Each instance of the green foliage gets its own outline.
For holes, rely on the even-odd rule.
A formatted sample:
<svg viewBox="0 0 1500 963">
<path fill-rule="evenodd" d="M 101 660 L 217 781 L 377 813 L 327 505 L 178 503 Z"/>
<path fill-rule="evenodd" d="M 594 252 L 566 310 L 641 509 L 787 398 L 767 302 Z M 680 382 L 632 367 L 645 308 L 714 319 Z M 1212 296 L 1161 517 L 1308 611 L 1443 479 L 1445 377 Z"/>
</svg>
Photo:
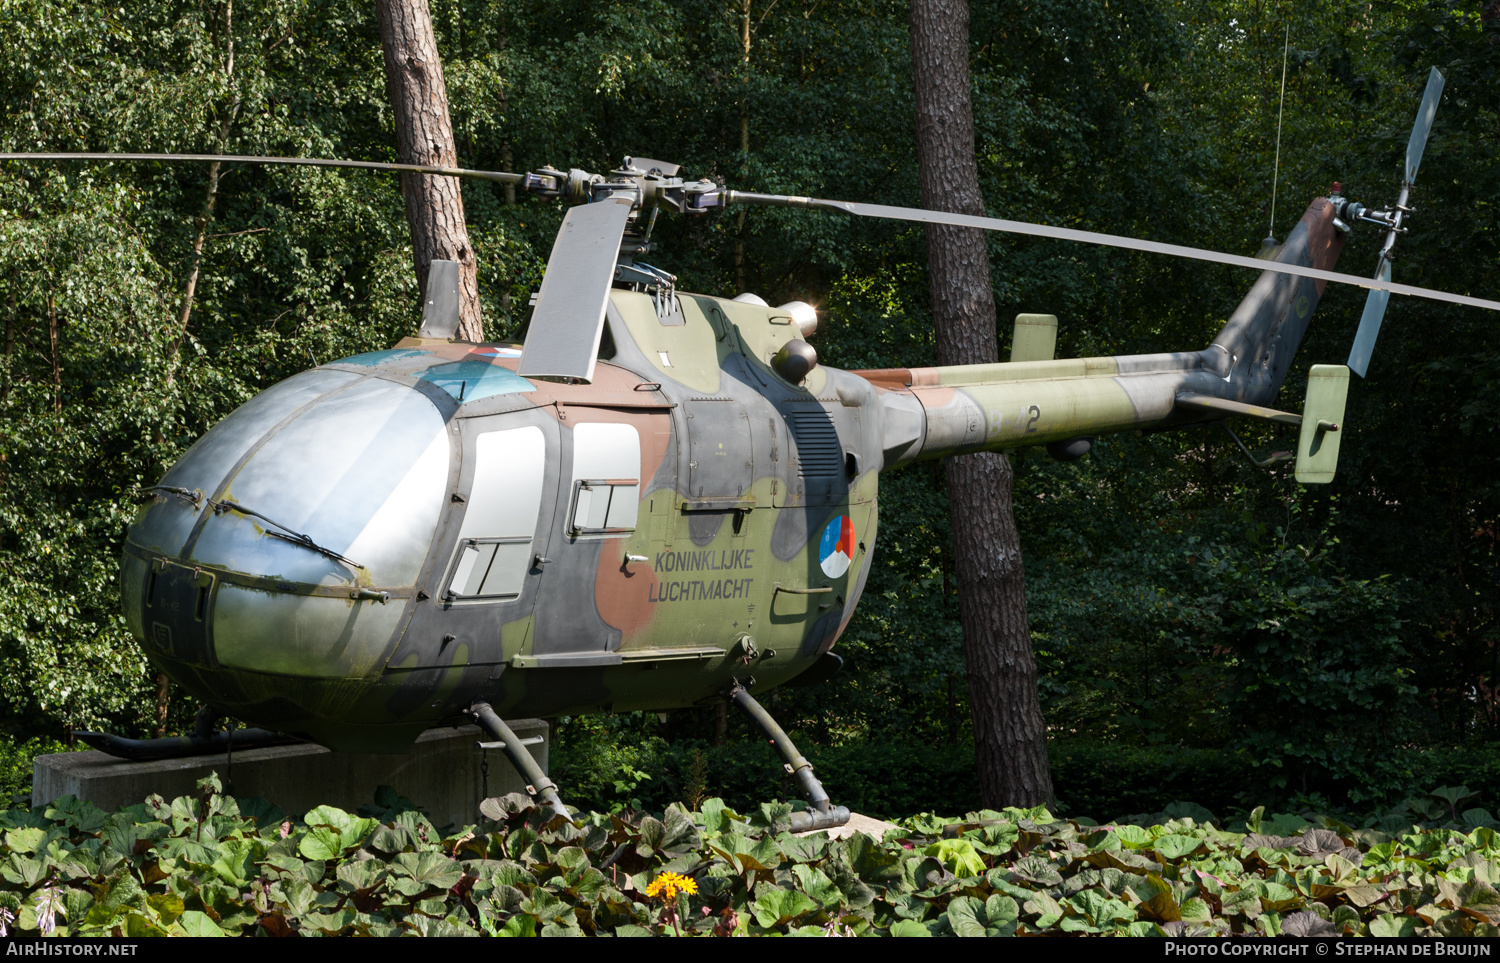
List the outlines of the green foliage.
<svg viewBox="0 0 1500 963">
<path fill-rule="evenodd" d="M 487 822 L 445 836 L 409 807 L 364 819 L 324 805 L 297 821 L 261 801 L 229 798 L 211 775 L 196 794 L 168 802 L 156 796 L 112 814 L 67 796 L 38 811 L 0 812 L 0 924 L 17 936 L 276 935 L 852 935 L 869 936 L 1158 935 L 1391 935 L 1456 937 L 1500 935 L 1500 842 L 1488 813 L 1437 811 L 1360 830 L 1331 817 L 1254 814 L 1244 833 L 1221 829 L 1203 814 L 1178 813 L 1152 823 L 1096 825 L 1057 819 L 1044 809 L 969 812 L 962 820 L 924 814 L 876 838 L 858 832 L 843 840 L 787 833 L 788 805 L 764 804 L 739 812 L 712 797 L 696 811 L 674 806 L 657 815 L 580 813 L 569 821 L 516 795 L 484 801 Z M 1450 811 L 1469 791 L 1452 786 L 1427 797 Z"/>
<path fill-rule="evenodd" d="M 67 751 L 67 747 L 61 743 L 45 737 L 35 737 L 24 742 L 0 738 L 0 799 L 9 800 L 19 795 L 29 795 L 32 785 L 34 760 L 36 756 Z"/>
<path fill-rule="evenodd" d="M 347 180 L 318 173 L 225 169 L 210 222 L 198 221 L 207 198 L 205 172 L 191 167 L 10 165 L 0 175 L 0 220 L 5 338 L 0 372 L 0 647 L 0 707 L 13 728 L 56 733 L 67 727 L 141 730 L 153 724 L 156 681 L 122 621 L 115 584 L 121 540 L 143 486 L 152 483 L 208 427 L 263 388 L 307 366 L 310 357 L 331 358 L 386 344 L 409 324 L 412 283 L 401 274 L 403 235 L 399 201 L 375 178 Z M 310 68 L 364 78 L 374 35 L 329 5 L 239 5 L 233 38 L 224 32 L 221 9 L 156 5 L 122 23 L 117 12 L 36 3 L 4 8 L 0 22 L 18 44 L 0 67 L 7 111 L 0 124 L 6 149 L 220 150 L 233 153 L 362 153 L 381 133 L 381 83 L 328 84 L 316 105 L 288 82 Z M 182 312 L 187 277 L 198 271 L 191 313 Z M 356 61 L 322 59 L 339 46 Z M 203 231 L 201 263 L 191 255 L 197 232 Z M 193 707 L 178 706 L 179 726 Z"/>
<path fill-rule="evenodd" d="M 1284 773 L 1268 780 L 1272 787 L 1291 785 L 1304 793 L 1341 783 L 1356 802 L 1378 798 L 1401 784 L 1405 775 L 1388 753 L 1418 736 L 1416 688 L 1408 681 L 1413 671 L 1406 666 L 1399 640 L 1395 593 L 1386 585 L 1346 580 L 1331 582 L 1310 572 L 1272 597 L 1247 598 L 1233 608 L 1236 662 L 1229 678 L 1228 711 L 1239 729 L 1229 744 L 1254 766 L 1282 768 Z"/>
<path fill-rule="evenodd" d="M 1049 744 L 1050 768 L 1059 795 L 1053 809 L 1072 818 L 1137 822 L 1187 815 L 1224 820 L 1249 811 L 1257 802 L 1276 807 L 1363 812 L 1402 805 L 1423 786 L 1466 785 L 1482 800 L 1500 799 L 1500 745 L 1445 748 L 1400 747 L 1337 780 L 1327 779 L 1305 790 L 1297 780 L 1272 780 L 1249 764 L 1246 754 L 1231 748 L 1194 748 L 1162 744 L 1137 746 L 1075 737 L 1055 739 Z M 551 751 L 551 773 L 571 802 L 598 811 L 659 810 L 687 798 L 696 784 L 700 793 L 722 797 L 732 806 L 748 810 L 767 798 L 792 800 L 798 785 L 779 771 L 774 752 L 759 740 L 744 738 L 716 747 L 685 738 L 670 743 L 640 716 L 578 717 L 561 723 Z M 840 746 L 801 746 L 834 799 L 852 810 L 886 819 L 903 819 L 922 808 L 954 813 L 978 807 L 980 798 L 972 745 L 938 746 L 896 742 L 859 741 Z M 625 768 L 650 779 L 636 779 L 634 786 L 615 787 Z M 1267 767 L 1273 776 L 1289 772 L 1289 767 Z"/>
<path fill-rule="evenodd" d="M 796 782 L 782 772 L 774 752 L 761 740 L 737 742 L 718 747 L 686 740 L 669 743 L 659 735 L 648 735 L 620 717 L 580 717 L 559 725 L 559 738 L 551 753 L 551 772 L 570 802 L 602 811 L 618 812 L 624 809 L 661 809 L 690 795 L 696 781 L 699 793 L 722 797 L 734 805 L 745 807 L 765 798 L 790 799 L 799 791 Z M 892 817 L 908 814 L 919 807 L 938 806 L 953 810 L 978 806 L 979 798 L 971 744 L 936 749 L 912 743 L 878 744 L 860 741 L 839 747 L 808 745 L 803 748 L 819 777 L 834 793 L 839 804 L 864 813 Z M 701 775 L 694 774 L 701 760 Z"/>
<path fill-rule="evenodd" d="M 1404 785 L 1391 751 L 1419 736 L 1419 707 L 1410 659 L 1401 643 L 1401 588 L 1387 580 L 1368 582 L 1348 577 L 1340 568 L 1331 526 L 1307 531 L 1308 507 L 1299 495 L 1288 495 L 1281 524 L 1269 532 L 1254 502 L 1264 494 L 1238 489 L 1238 512 L 1180 500 L 1126 484 L 1122 497 L 1139 497 L 1156 518 L 1131 539 L 1099 537 L 1139 525 L 1139 516 L 1118 515 L 1109 496 L 1101 518 L 1067 519 L 1057 508 L 1032 510 L 1046 532 L 1046 542 L 1067 554 L 1032 567 L 1033 618 L 1041 660 L 1055 668 L 1045 686 L 1050 718 L 1071 718 L 1068 728 L 1133 741 L 1226 747 L 1259 772 L 1246 771 L 1238 781 L 1247 791 L 1332 791 L 1362 784 L 1371 799 Z M 1118 457 L 1115 445 L 1104 445 L 1095 466 L 1068 480 L 1081 488 L 1096 483 Z M 1086 544 L 1101 544 L 1081 568 L 1075 556 Z"/>
</svg>

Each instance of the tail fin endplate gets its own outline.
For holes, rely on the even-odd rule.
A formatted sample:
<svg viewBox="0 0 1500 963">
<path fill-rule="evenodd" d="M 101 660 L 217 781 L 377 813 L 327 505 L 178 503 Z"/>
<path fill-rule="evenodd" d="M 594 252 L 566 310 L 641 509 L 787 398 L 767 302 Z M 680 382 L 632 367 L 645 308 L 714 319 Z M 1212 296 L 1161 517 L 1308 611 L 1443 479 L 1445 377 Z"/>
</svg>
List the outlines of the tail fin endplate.
<svg viewBox="0 0 1500 963">
<path fill-rule="evenodd" d="M 1325 484 L 1332 481 L 1336 469 L 1343 428 L 1350 377 L 1350 369 L 1343 365 L 1315 365 L 1310 369 L 1295 468 L 1295 479 L 1302 484 Z"/>
</svg>

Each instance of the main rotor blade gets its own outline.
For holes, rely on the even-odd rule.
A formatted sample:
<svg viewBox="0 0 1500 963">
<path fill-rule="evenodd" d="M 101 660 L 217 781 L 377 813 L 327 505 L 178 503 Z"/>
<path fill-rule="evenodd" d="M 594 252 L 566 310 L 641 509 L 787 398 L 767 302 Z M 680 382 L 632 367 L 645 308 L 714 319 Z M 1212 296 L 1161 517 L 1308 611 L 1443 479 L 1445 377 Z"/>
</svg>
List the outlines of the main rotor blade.
<svg viewBox="0 0 1500 963">
<path fill-rule="evenodd" d="M 1436 68 L 1432 66 L 1424 95 L 1420 105 L 1407 148 L 1405 166 L 1405 182 L 1409 185 L 1415 182 L 1429 134 L 1445 82 L 1443 75 Z"/>
<path fill-rule="evenodd" d="M 1391 293 L 1384 290 L 1370 290 L 1347 363 L 1348 367 L 1362 378 L 1366 376 L 1367 369 Z M 1385 262 L 1382 272 L 1382 279 L 1389 282 L 1391 275 L 1391 267 L 1389 262 Z"/>
<path fill-rule="evenodd" d="M 518 368 L 520 376 L 565 377 L 591 383 L 620 245 L 632 206 L 631 198 L 615 198 L 571 208 L 562 222 L 547 265 Z"/>
<path fill-rule="evenodd" d="M 967 227 L 1078 242 L 1167 255 L 1298 276 L 1500 311 L 1500 302 L 1286 263 L 1101 233 L 996 218 L 824 199 L 725 191 L 726 203 L 795 207 L 838 211 L 858 216 Z"/>
<path fill-rule="evenodd" d="M 0 153 L 0 161 L 92 160 L 114 162 L 185 161 L 222 162 L 366 169 L 417 173 L 486 180 L 499 183 L 519 184 L 524 176 L 520 174 L 423 165 L 308 158 L 243 155 L 165 154 L 131 153 Z"/>
</svg>

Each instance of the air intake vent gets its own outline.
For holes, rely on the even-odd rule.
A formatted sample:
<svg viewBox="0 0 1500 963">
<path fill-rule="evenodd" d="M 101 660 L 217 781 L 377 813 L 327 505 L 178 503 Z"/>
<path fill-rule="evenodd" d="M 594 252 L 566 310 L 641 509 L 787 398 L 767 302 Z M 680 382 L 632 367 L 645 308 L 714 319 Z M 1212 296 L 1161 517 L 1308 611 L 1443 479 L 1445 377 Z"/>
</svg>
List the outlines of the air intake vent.
<svg viewBox="0 0 1500 963">
<path fill-rule="evenodd" d="M 843 451 L 835 428 L 828 414 L 820 408 L 789 412 L 788 422 L 797 450 L 799 476 L 805 479 L 840 479 L 843 465 Z"/>
</svg>

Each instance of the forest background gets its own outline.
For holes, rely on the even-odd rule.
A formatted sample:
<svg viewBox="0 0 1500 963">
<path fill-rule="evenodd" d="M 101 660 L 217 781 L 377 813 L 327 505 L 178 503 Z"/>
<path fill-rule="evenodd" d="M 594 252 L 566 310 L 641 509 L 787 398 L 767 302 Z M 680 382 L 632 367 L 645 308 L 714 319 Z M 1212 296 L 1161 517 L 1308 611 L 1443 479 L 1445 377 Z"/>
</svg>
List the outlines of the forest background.
<svg viewBox="0 0 1500 963">
<path fill-rule="evenodd" d="M 1500 319 L 1480 311 L 1396 298 L 1367 380 L 1353 386 L 1338 480 L 1318 489 L 1252 467 L 1222 430 L 1108 437 L 1073 465 L 1030 451 L 1017 457 L 1016 507 L 1059 805 L 1103 817 L 1184 798 L 1224 807 L 1312 794 L 1362 807 L 1438 780 L 1500 786 L 1500 626 L 1498 622 Z M 141 495 L 205 430 L 262 389 L 315 363 L 386 346 L 414 331 L 420 314 L 399 185 L 392 175 L 226 166 L 206 222 L 207 165 L 7 165 L 0 179 L 0 722 L 15 766 L 76 728 L 182 731 L 196 706 L 160 682 L 125 628 L 116 583 L 121 542 Z M 992 214 L 1242 253 L 1290 230 L 1307 202 L 1336 180 L 1367 205 L 1389 204 L 1429 65 L 1447 74 L 1395 280 L 1494 298 L 1500 286 L 1500 1 L 1283 2 L 1185 0 L 996 0 L 973 4 L 971 65 L 981 181 Z M 529 4 L 500 0 L 431 0 L 463 167 L 610 169 L 627 153 L 665 158 L 738 189 L 917 205 L 907 8 L 902 2 L 815 0 Z M 0 10 L 0 148 L 9 151 L 182 151 L 396 160 L 375 12 L 360 0 L 94 3 L 6 0 Z M 772 710 L 809 749 L 836 799 L 878 814 L 975 807 L 967 701 L 942 472 L 921 464 L 882 479 L 882 532 L 865 598 L 838 648 L 847 666 L 833 682 L 777 692 Z M 660 264 L 687 290 L 818 303 L 822 361 L 851 369 L 933 363 L 923 232 L 911 227 L 769 208 L 659 225 Z M 1210 340 L 1253 280 L 1240 270 L 996 234 L 990 243 L 1003 349 L 1015 312 L 1057 313 L 1062 357 L 1198 348 Z M 732 719 L 723 748 L 711 710 L 559 721 L 561 776 L 571 801 L 602 806 L 782 791 L 771 754 Z M 516 331 L 563 210 L 469 181 L 463 187 L 489 339 Z M 1345 359 L 1364 293 L 1335 287 L 1323 299 L 1281 404 L 1299 407 L 1306 364 Z M 1358 228 L 1339 268 L 1372 272 L 1380 237 Z M 1290 26 L 1275 214 L 1271 213 L 1283 44 Z M 1240 433 L 1257 452 L 1295 443 L 1249 426 Z"/>
</svg>

